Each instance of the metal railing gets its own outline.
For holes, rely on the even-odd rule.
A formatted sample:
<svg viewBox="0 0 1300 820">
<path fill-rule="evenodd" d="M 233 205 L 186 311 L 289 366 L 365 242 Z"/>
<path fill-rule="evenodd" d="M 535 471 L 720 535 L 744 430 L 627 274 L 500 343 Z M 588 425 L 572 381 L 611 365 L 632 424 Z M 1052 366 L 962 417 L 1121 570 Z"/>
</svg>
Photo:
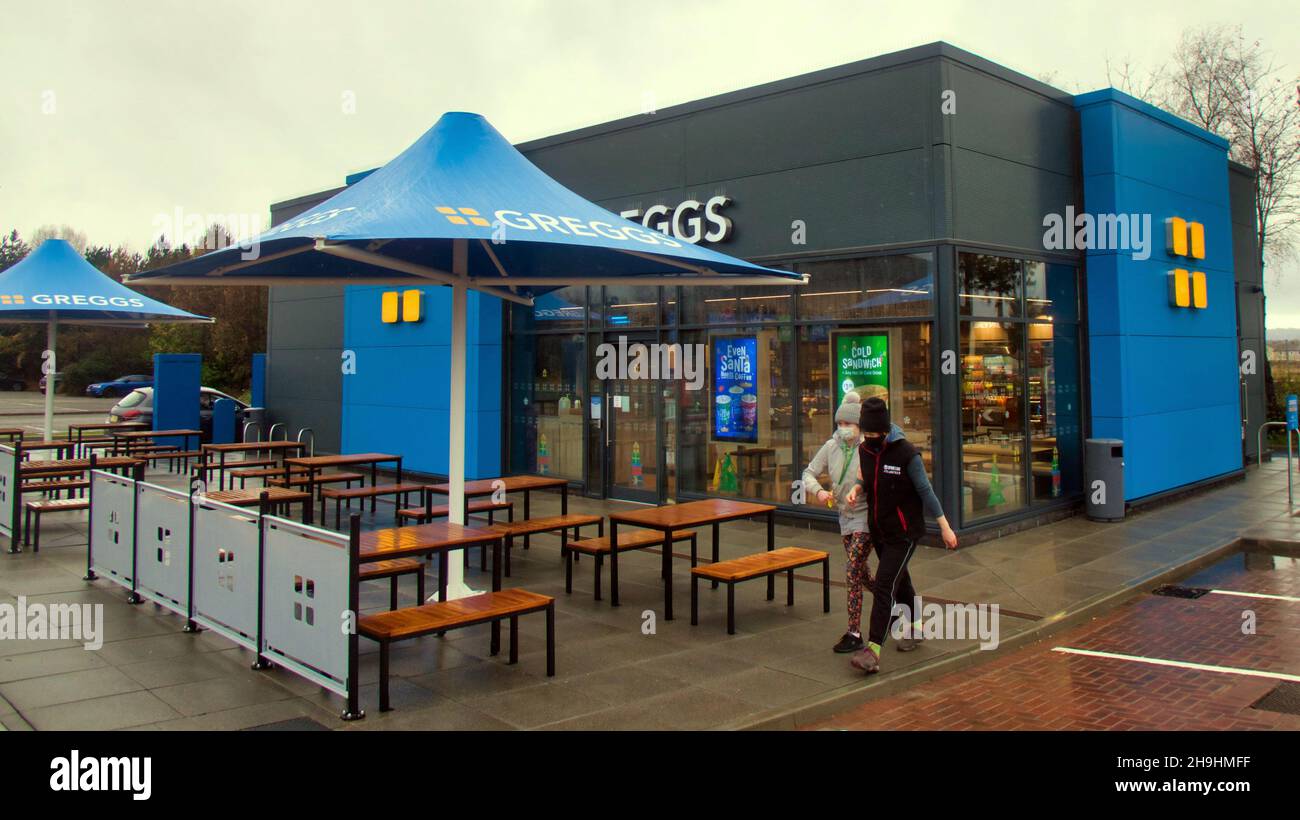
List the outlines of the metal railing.
<svg viewBox="0 0 1300 820">
<path fill-rule="evenodd" d="M 1288 427 L 1286 421 L 1272 421 L 1261 424 L 1257 434 L 1257 466 L 1262 465 L 1262 434 L 1265 429 L 1271 427 L 1281 427 L 1286 428 L 1287 462 L 1286 466 L 1288 499 L 1288 514 L 1295 514 L 1294 495 L 1292 469 L 1292 437 L 1293 431 L 1300 443 L 1300 431 L 1294 431 Z"/>
<path fill-rule="evenodd" d="M 300 428 L 296 439 L 299 444 L 303 442 L 304 433 L 310 435 L 310 442 L 308 455 L 309 457 L 314 456 L 314 431 L 309 427 Z"/>
</svg>

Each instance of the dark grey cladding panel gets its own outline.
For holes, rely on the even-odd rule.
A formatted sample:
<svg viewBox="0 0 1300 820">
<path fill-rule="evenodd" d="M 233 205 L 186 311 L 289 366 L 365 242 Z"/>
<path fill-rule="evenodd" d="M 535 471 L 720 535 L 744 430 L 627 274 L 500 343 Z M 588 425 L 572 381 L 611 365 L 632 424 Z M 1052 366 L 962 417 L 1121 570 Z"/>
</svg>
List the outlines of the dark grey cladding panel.
<svg viewBox="0 0 1300 820">
<path fill-rule="evenodd" d="M 644 125 L 530 151 L 524 154 L 543 171 L 580 195 L 593 200 L 657 190 L 684 184 L 682 152 L 683 143 L 681 119 L 658 122 L 651 115 L 644 118 Z"/>
<path fill-rule="evenodd" d="M 1229 205 L 1232 224 L 1233 258 L 1235 278 L 1239 282 L 1262 284 L 1262 273 L 1258 261 L 1258 236 L 1256 230 L 1256 217 L 1253 173 L 1245 167 L 1230 162 L 1228 179 L 1229 185 Z"/>
<path fill-rule="evenodd" d="M 1043 251 L 1044 217 L 1049 213 L 1064 214 L 1064 209 L 1074 201 L 1074 177 L 1031 167 L 966 149 L 955 148 L 952 155 L 952 179 L 954 207 L 953 235 L 956 239 L 992 243 Z"/>
<path fill-rule="evenodd" d="M 1069 176 L 1075 173 L 1074 124 L 1078 116 L 1071 106 L 1048 98 L 1022 87 L 954 62 L 949 64 L 948 79 L 955 96 L 955 113 L 947 117 L 954 146 Z"/>
<path fill-rule="evenodd" d="M 686 182 L 688 186 L 788 169 L 812 166 L 924 147 L 928 138 L 928 105 L 937 99 L 933 86 L 933 73 L 925 63 L 906 66 L 842 79 L 702 111 L 691 116 L 685 128 Z"/>
<path fill-rule="evenodd" d="M 342 375 L 339 350 L 290 348 L 276 350 L 274 356 L 268 357 L 268 384 L 269 402 L 278 409 L 284 406 L 282 400 L 296 401 L 302 399 L 339 402 Z"/>
<path fill-rule="evenodd" d="M 1262 274 L 1259 267 L 1257 249 L 1258 237 L 1253 224 L 1244 224 L 1233 221 L 1232 226 L 1232 241 L 1234 274 L 1236 281 L 1250 283 L 1258 285 L 1262 283 Z"/>
<path fill-rule="evenodd" d="M 273 353 L 285 348 L 327 348 L 338 351 L 342 346 L 344 315 L 343 299 L 340 288 L 332 288 L 334 294 L 295 299 L 276 299 L 271 305 L 270 345 Z"/>
<path fill-rule="evenodd" d="M 734 233 L 728 242 L 708 246 L 725 253 L 746 258 L 823 251 L 886 243 L 921 241 L 932 239 L 928 193 L 928 149 L 917 149 L 775 173 L 755 175 L 711 185 L 665 192 L 656 197 L 631 197 L 600 202 L 612 210 L 659 201 L 671 204 L 692 197 L 703 200 L 714 194 L 726 194 L 734 200 L 724 213 L 733 220 Z M 802 219 L 806 225 L 806 245 L 792 245 L 793 221 Z"/>
</svg>

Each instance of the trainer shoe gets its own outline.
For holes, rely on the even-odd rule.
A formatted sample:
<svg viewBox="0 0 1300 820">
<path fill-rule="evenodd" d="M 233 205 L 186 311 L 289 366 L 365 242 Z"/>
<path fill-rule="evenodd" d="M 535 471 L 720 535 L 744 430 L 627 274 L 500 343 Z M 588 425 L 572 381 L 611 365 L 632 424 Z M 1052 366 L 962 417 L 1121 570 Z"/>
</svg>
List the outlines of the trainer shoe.
<svg viewBox="0 0 1300 820">
<path fill-rule="evenodd" d="M 896 650 L 902 652 L 909 652 L 918 648 L 922 639 L 918 637 L 900 638 L 896 643 Z"/>
<path fill-rule="evenodd" d="M 864 644 L 860 635 L 855 635 L 850 632 L 846 632 L 832 650 L 836 653 L 843 654 L 854 652 L 863 648 Z"/>
<path fill-rule="evenodd" d="M 879 668 L 879 659 L 876 653 L 868 647 L 863 649 L 852 656 L 850 662 L 852 666 L 868 674 L 872 674 L 878 672 Z"/>
</svg>

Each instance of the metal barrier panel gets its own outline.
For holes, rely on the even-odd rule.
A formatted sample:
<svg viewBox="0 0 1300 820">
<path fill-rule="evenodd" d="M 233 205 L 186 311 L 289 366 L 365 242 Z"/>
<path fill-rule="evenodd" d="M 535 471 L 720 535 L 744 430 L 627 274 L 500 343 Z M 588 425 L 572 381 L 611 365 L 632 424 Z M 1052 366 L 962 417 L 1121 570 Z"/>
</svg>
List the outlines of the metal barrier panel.
<svg viewBox="0 0 1300 820">
<path fill-rule="evenodd" d="M 15 447 L 0 445 L 0 536 L 13 538 L 15 531 L 15 526 L 21 495 L 18 471 L 18 457 Z"/>
<path fill-rule="evenodd" d="M 91 471 L 91 504 L 88 548 L 91 552 L 91 569 L 118 584 L 133 589 L 133 573 L 135 521 L 135 481 L 98 470 Z"/>
<path fill-rule="evenodd" d="M 257 512 L 234 507 L 196 496 L 193 503 L 193 621 L 208 628 L 257 653 L 257 634 L 259 565 L 259 529 Z"/>
<path fill-rule="evenodd" d="M 340 695 L 347 696 L 348 676 L 350 570 L 348 537 L 335 532 L 301 524 L 275 516 L 266 516 L 264 520 L 263 653 L 266 657 Z"/>
<path fill-rule="evenodd" d="M 189 551 L 190 501 L 186 493 L 139 481 L 136 488 L 137 497 L 135 531 L 137 555 L 137 593 L 185 617 L 189 615 Z"/>
</svg>

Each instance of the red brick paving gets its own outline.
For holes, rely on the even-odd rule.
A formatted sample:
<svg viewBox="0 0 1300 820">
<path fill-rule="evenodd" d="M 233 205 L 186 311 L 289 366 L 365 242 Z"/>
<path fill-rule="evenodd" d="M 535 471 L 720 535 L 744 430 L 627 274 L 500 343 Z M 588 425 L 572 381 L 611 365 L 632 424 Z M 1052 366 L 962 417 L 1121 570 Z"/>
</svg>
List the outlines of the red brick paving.
<svg viewBox="0 0 1300 820">
<path fill-rule="evenodd" d="M 1061 646 L 1300 675 L 1300 603 L 1210 594 L 1197 599 L 1144 596 L 1080 627 L 975 668 L 921 684 L 905 694 L 875 700 L 810 727 L 885 730 L 1091 729 L 1095 730 L 1300 729 L 1300 717 L 1248 708 L 1278 684 L 1277 680 L 1157 666 L 1131 661 L 1054 653 L 1051 648 Z M 1215 574 L 1213 588 L 1300 596 L 1300 563 L 1280 558 L 1272 572 L 1238 570 Z M 1257 633 L 1243 635 L 1241 612 L 1248 608 L 1256 613 Z M 891 649 L 887 645 L 882 663 L 887 671 Z"/>
</svg>

